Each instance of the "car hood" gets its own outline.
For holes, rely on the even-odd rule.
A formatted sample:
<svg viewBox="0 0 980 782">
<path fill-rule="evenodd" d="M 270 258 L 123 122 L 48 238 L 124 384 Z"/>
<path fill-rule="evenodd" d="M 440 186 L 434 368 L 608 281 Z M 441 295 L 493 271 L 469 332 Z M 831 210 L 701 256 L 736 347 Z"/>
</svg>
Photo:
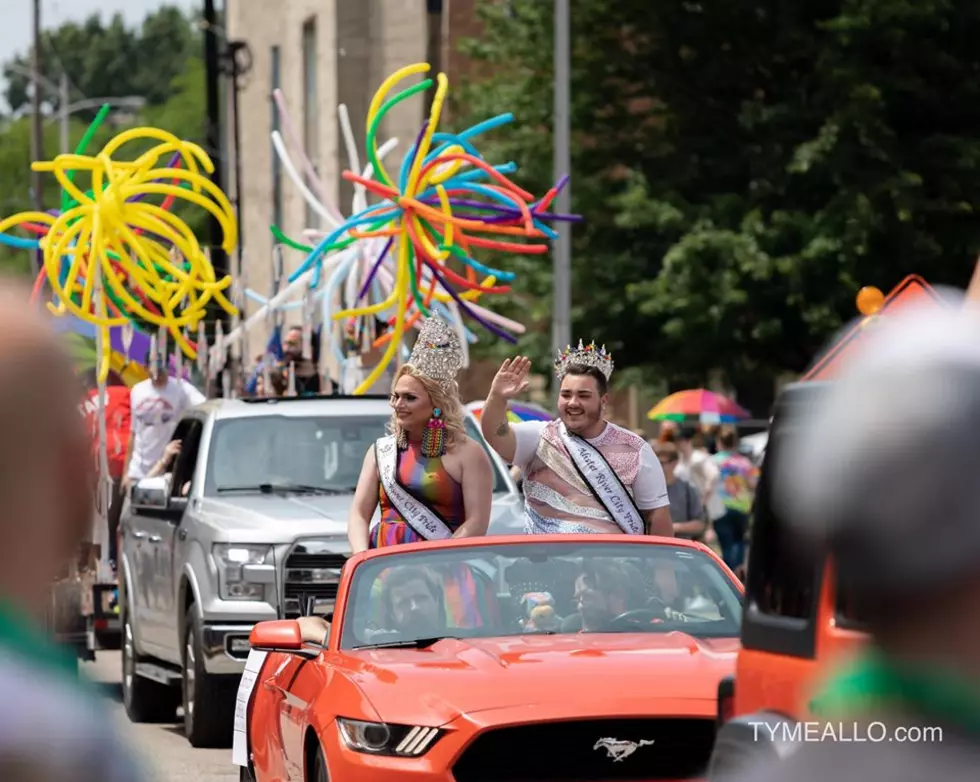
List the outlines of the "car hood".
<svg viewBox="0 0 980 782">
<path fill-rule="evenodd" d="M 645 709 L 656 709 L 656 702 L 689 700 L 716 702 L 719 679 L 733 672 L 738 638 L 697 639 L 685 633 L 675 632 L 663 634 L 579 634 L 548 636 L 533 635 L 483 639 L 445 639 L 426 649 L 368 649 L 345 652 L 343 669 L 372 703 L 382 719 L 401 724 L 444 724 L 461 715 L 516 706 L 549 708 L 557 705 L 569 713 L 603 714 L 629 702 L 642 702 Z"/>
<path fill-rule="evenodd" d="M 264 540 L 278 542 L 269 538 L 281 538 L 284 542 L 303 535 L 346 535 L 346 523 L 354 494 L 336 496 L 256 494 L 216 498 L 212 497 L 203 498 L 194 509 L 201 519 L 221 532 L 234 533 L 237 539 L 243 533 L 247 534 L 253 531 L 261 531 Z"/>
</svg>

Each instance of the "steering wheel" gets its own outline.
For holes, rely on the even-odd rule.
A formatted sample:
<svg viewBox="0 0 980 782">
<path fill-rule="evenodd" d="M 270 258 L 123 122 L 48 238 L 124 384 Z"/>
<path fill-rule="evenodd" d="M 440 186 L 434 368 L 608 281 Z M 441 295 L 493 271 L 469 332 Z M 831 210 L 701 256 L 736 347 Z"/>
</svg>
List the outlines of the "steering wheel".
<svg viewBox="0 0 980 782">
<path fill-rule="evenodd" d="M 656 619 L 664 619 L 665 615 L 663 611 L 656 608 L 641 608 L 627 611 L 620 614 L 612 619 L 609 623 L 608 628 L 614 631 L 624 631 L 632 629 L 638 626 L 652 623 Z"/>
</svg>

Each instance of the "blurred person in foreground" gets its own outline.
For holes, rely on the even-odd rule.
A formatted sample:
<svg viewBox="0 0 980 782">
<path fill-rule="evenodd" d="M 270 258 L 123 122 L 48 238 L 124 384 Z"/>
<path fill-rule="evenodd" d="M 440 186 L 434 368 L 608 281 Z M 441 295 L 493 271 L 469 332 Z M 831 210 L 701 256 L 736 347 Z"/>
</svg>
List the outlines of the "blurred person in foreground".
<svg viewBox="0 0 980 782">
<path fill-rule="evenodd" d="M 494 378 L 480 418 L 482 432 L 496 452 L 510 464 L 519 467 L 524 475 L 525 525 L 526 533 L 621 534 L 674 536 L 664 472 L 646 439 L 606 420 L 610 379 L 615 365 L 610 354 L 592 344 L 586 347 L 580 341 L 577 349 L 568 348 L 555 360 L 555 374 L 560 386 L 558 406 L 559 419 L 548 422 L 524 422 L 511 425 L 507 418 L 508 403 L 527 391 L 531 361 L 524 356 L 504 361 Z"/>
<path fill-rule="evenodd" d="M 975 304 L 964 310 L 956 303 L 949 311 L 927 312 L 918 308 L 883 317 L 841 377 L 798 423 L 799 430 L 782 444 L 774 474 L 773 497 L 783 519 L 815 546 L 826 546 L 834 560 L 842 588 L 850 592 L 871 633 L 870 645 L 848 667 L 837 672 L 812 703 L 814 714 L 837 725 L 882 723 L 893 738 L 896 727 L 940 727 L 942 740 L 818 742 L 789 746 L 781 761 L 755 768 L 739 779 L 755 782 L 873 781 L 916 782 L 926 779 L 973 780 L 980 765 L 980 626 L 975 615 L 980 601 L 980 509 L 975 488 L 980 464 L 980 319 Z"/>
<path fill-rule="evenodd" d="M 90 451 L 91 444 L 77 406 L 84 391 L 73 372 L 72 361 L 49 323 L 28 304 L 29 290 L 8 282 L 0 282 L 0 431 L 9 447 L 2 450 L 0 469 L 0 778 L 7 780 L 69 780 L 89 782 L 125 782 L 145 778 L 113 733 L 111 716 L 102 710 L 98 694 L 79 681 L 74 653 L 56 646 L 42 627 L 51 585 L 58 578 L 91 528 L 95 482 Z"/>
</svg>

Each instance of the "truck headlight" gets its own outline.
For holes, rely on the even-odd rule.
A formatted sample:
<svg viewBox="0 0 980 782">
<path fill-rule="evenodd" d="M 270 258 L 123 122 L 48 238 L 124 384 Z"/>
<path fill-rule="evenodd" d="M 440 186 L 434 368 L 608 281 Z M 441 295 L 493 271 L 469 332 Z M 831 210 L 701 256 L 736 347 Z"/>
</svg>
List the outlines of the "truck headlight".
<svg viewBox="0 0 980 782">
<path fill-rule="evenodd" d="M 213 555 L 218 569 L 220 598 L 226 600 L 263 600 L 265 596 L 265 584 L 274 582 L 275 575 L 273 549 L 271 545 L 250 545 L 218 543 L 213 545 Z"/>
<path fill-rule="evenodd" d="M 426 753 L 441 735 L 439 728 L 390 724 L 349 719 L 338 717 L 337 721 L 341 737 L 346 747 L 359 753 L 403 757 L 420 757 Z"/>
</svg>

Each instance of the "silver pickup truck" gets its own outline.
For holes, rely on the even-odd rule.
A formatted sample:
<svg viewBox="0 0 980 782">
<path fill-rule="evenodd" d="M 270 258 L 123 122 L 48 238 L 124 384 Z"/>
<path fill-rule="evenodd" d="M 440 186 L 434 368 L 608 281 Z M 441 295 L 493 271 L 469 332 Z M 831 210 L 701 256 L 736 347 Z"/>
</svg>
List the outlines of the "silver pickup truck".
<svg viewBox="0 0 980 782">
<path fill-rule="evenodd" d="M 212 400 L 184 414 L 173 436 L 183 444 L 170 476 L 144 479 L 134 487 L 121 519 L 120 592 L 124 705 L 131 721 L 171 723 L 182 705 L 185 733 L 193 746 L 229 746 L 232 735 L 236 690 L 249 650 L 249 630 L 259 621 L 332 610 L 341 568 L 350 552 L 345 525 L 365 452 L 384 432 L 390 413 L 387 396 Z M 488 450 L 494 473 L 494 498 L 490 534 L 512 534 L 523 530 L 522 499 L 504 463 L 487 445 L 472 414 L 466 413 L 466 430 Z"/>
</svg>

